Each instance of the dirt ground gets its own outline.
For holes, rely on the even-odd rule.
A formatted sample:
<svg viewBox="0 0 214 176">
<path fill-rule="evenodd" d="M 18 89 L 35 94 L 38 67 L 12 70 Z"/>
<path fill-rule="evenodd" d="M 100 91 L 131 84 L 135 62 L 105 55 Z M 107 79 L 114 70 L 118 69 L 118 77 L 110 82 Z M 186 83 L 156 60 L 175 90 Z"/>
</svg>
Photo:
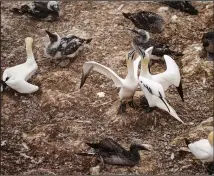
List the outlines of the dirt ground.
<svg viewBox="0 0 214 176">
<path fill-rule="evenodd" d="M 120 116 L 116 112 L 119 104 L 118 97 L 118 89 L 114 87 L 113 82 L 102 75 L 94 72 L 87 80 L 83 88 L 79 90 L 82 68 L 84 62 L 93 60 L 109 67 L 118 73 L 121 77 L 125 77 L 127 72 L 124 60 L 127 52 L 131 50 L 132 34 L 125 29 L 129 27 L 134 27 L 132 23 L 123 17 L 122 12 L 132 12 L 139 9 L 156 12 L 164 5 L 154 2 L 97 2 L 61 2 L 61 21 L 52 23 L 42 22 L 28 19 L 23 16 L 15 16 L 8 10 L 13 7 L 18 6 L 26 2 L 13 2 L 1 2 L 1 65 L 2 73 L 4 69 L 24 62 L 26 58 L 24 39 L 31 36 L 34 40 L 33 50 L 39 67 L 37 73 L 29 81 L 40 87 L 39 91 L 29 95 L 20 94 L 11 89 L 2 93 L 1 100 L 2 113 L 1 122 L 1 174 L 24 174 L 49 172 L 53 174 L 65 174 L 82 175 L 89 174 L 90 167 L 95 166 L 92 158 L 85 158 L 75 155 L 76 152 L 86 151 L 88 147 L 84 143 L 90 141 L 98 141 L 106 137 L 110 137 L 116 140 L 127 149 L 134 138 L 153 146 L 153 150 L 149 152 L 141 152 L 141 162 L 136 167 L 120 167 L 107 165 L 99 174 L 192 174 L 197 175 L 205 173 L 200 162 L 194 160 L 193 156 L 189 154 L 182 154 L 177 151 L 186 145 L 182 142 L 175 145 L 170 145 L 177 136 L 188 133 L 203 121 L 213 116 L 213 75 L 208 74 L 203 70 L 191 74 L 183 73 L 184 63 L 186 55 L 180 58 L 175 58 L 181 69 L 185 102 L 183 104 L 174 87 L 166 92 L 167 99 L 182 120 L 189 125 L 183 125 L 161 110 L 157 110 L 147 114 L 140 108 L 136 110 L 128 108 L 126 113 Z M 167 23 L 166 27 L 162 34 L 154 35 L 158 40 L 168 42 L 172 49 L 183 51 L 192 44 L 201 45 L 201 38 L 203 33 L 214 29 L 212 18 L 213 2 L 193 2 L 200 13 L 195 17 L 170 8 L 167 12 L 158 12 L 163 16 Z M 47 40 L 46 29 L 53 32 L 57 32 L 61 35 L 66 35 L 70 33 L 87 38 L 93 38 L 88 47 L 75 59 L 66 66 L 56 65 L 44 57 L 44 45 Z M 152 67 L 152 72 L 157 72 L 165 68 L 160 63 Z M 190 140 L 195 140 L 208 137 L 206 133 L 200 133 Z M 135 98 L 136 104 L 140 102 L 139 96 L 143 93 L 137 92 Z M 178 18 L 178 22 L 171 22 L 170 19 L 175 14 Z M 103 91 L 106 96 L 100 97 L 96 94 Z M 199 58 L 199 63 L 206 62 L 203 58 Z M 209 66 L 214 63 L 208 62 Z M 175 157 L 171 158 L 173 152 Z M 192 61 L 197 58 L 192 57 Z"/>
</svg>

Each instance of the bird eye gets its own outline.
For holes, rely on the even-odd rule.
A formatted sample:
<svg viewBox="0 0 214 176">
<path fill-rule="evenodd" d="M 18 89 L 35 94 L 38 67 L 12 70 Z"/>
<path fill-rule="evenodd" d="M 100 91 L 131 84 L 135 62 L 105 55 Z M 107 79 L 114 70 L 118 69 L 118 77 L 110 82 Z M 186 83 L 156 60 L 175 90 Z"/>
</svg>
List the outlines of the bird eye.
<svg viewBox="0 0 214 176">
<path fill-rule="evenodd" d="M 140 81 L 141 83 L 143 82 L 141 81 Z"/>
</svg>

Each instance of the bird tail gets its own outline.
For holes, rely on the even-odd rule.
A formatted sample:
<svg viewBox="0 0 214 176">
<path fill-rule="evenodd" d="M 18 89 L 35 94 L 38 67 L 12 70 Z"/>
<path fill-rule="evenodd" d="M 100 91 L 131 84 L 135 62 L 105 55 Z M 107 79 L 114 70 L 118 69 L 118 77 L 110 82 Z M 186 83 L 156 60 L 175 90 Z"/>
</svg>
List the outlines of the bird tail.
<svg viewBox="0 0 214 176">
<path fill-rule="evenodd" d="M 12 10 L 9 10 L 15 14 L 19 15 L 23 15 L 25 13 L 20 10 L 21 9 L 16 8 L 12 8 Z"/>
<path fill-rule="evenodd" d="M 187 148 L 190 143 L 190 141 L 186 138 L 184 138 L 185 142 L 185 143 L 187 146 Z"/>
<path fill-rule="evenodd" d="M 7 83 L 6 85 L 5 81 L 1 80 L 1 92 L 3 92 L 7 86 Z"/>
<path fill-rule="evenodd" d="M 86 41 L 86 44 L 90 43 L 92 40 L 92 38 L 84 40 Z"/>
<path fill-rule="evenodd" d="M 96 154 L 94 153 L 88 153 L 85 152 L 81 153 L 76 153 L 76 155 L 85 156 L 94 156 Z"/>
<path fill-rule="evenodd" d="M 99 148 L 99 144 L 95 143 L 85 143 L 92 148 L 97 149 Z"/>
<path fill-rule="evenodd" d="M 183 102 L 184 102 L 183 93 L 182 82 L 180 80 L 180 83 L 178 87 L 176 87 L 177 90 Z"/>
<path fill-rule="evenodd" d="M 122 13 L 125 18 L 130 19 L 131 13 Z"/>
</svg>

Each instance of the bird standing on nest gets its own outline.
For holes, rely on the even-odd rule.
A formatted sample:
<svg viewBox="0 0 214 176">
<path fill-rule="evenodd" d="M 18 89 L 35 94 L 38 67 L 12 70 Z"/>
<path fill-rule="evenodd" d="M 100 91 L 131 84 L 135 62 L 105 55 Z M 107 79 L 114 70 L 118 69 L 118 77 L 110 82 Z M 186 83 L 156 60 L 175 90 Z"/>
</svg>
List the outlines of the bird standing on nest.
<svg viewBox="0 0 214 176">
<path fill-rule="evenodd" d="M 143 11 L 138 11 L 140 12 L 132 13 L 123 13 L 123 16 L 128 19 L 132 21 L 136 28 L 143 29 L 149 32 L 154 33 L 161 33 L 164 28 L 165 24 L 165 22 L 163 18 L 159 15 L 155 13 L 151 12 Z"/>
<path fill-rule="evenodd" d="M 119 144 L 112 139 L 110 138 L 106 138 L 97 143 L 85 143 L 89 146 L 94 149 L 94 151 L 89 153 L 78 153 L 76 154 L 86 156 L 90 155 L 94 155 L 98 157 L 96 158 L 101 161 L 102 164 L 106 163 L 107 164 L 125 166 L 133 166 L 139 163 L 140 159 L 139 149 L 140 150 L 149 150 L 146 144 L 139 144 L 136 142 L 131 144 L 130 147 L 129 151 L 124 148 Z"/>
<path fill-rule="evenodd" d="M 59 19 L 59 6 L 57 1 L 50 1 L 46 2 L 42 1 L 35 1 L 30 5 L 22 5 L 20 9 L 16 8 L 13 8 L 11 11 L 16 14 L 23 15 L 25 14 L 28 17 L 39 20 L 50 21 L 55 21 Z"/>
<path fill-rule="evenodd" d="M 25 63 L 17 65 L 13 67 L 7 68 L 3 73 L 3 77 L 1 90 L 2 92 L 6 85 L 21 93 L 32 93 L 38 90 L 39 88 L 39 87 L 29 83 L 27 81 L 36 71 L 38 67 L 37 63 L 36 62 L 32 51 L 32 47 L 33 39 L 29 37 L 28 36 L 25 40 L 26 45 L 27 59 Z"/>
<path fill-rule="evenodd" d="M 204 33 L 202 39 L 203 46 L 206 52 L 207 52 L 207 56 L 208 60 L 214 61 L 214 32 L 206 32 L 208 33 Z"/>
<path fill-rule="evenodd" d="M 187 139 L 185 137 L 185 142 L 187 146 L 190 150 L 193 155 L 203 163 L 203 167 L 204 165 L 204 163 L 211 163 L 208 167 L 207 169 L 209 173 L 209 170 L 213 172 L 214 172 L 214 170 L 210 169 L 209 168 L 209 167 L 213 167 L 214 156 L 213 154 L 214 150 L 213 146 L 214 142 L 213 143 L 214 139 L 213 131 L 208 135 L 208 139 L 202 139 L 193 143 L 192 143 Z"/>
<path fill-rule="evenodd" d="M 126 110 L 126 103 L 125 99 L 129 99 L 128 103 L 130 107 L 135 108 L 136 108 L 136 106 L 133 100 L 133 97 L 135 93 L 138 86 L 138 76 L 137 76 L 139 61 L 134 60 L 134 51 L 132 51 L 128 53 L 126 60 L 127 65 L 128 73 L 125 79 L 123 79 L 117 75 L 114 71 L 109 68 L 98 63 L 93 61 L 91 61 L 84 63 L 83 67 L 83 71 L 82 76 L 80 88 L 84 85 L 85 82 L 89 75 L 90 71 L 94 70 L 102 74 L 111 79 L 114 83 L 116 87 L 120 87 L 119 96 L 121 102 L 120 106 L 118 110 L 118 114 L 124 113 Z"/>
<path fill-rule="evenodd" d="M 49 43 L 46 44 L 45 51 L 46 56 L 57 59 L 60 58 L 73 58 L 78 55 L 79 51 L 81 51 L 82 50 L 84 45 L 90 43 L 92 39 L 83 39 L 79 37 L 73 35 L 69 35 L 61 38 L 56 32 L 54 33 L 52 33 L 46 30 L 47 35 L 48 33 L 49 39 Z"/>
</svg>

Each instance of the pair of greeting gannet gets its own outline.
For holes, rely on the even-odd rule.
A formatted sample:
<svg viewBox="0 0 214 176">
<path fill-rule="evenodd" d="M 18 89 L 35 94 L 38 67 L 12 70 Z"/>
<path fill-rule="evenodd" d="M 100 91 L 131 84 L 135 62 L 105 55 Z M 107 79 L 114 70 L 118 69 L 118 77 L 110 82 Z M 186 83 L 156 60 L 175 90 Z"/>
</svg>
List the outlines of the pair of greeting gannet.
<svg viewBox="0 0 214 176">
<path fill-rule="evenodd" d="M 202 161 L 203 165 L 205 163 L 210 163 L 214 161 L 214 156 L 213 154 L 214 150 L 213 146 L 214 142 L 213 142 L 214 140 L 213 131 L 208 135 L 208 139 L 202 139 L 193 143 L 190 143 L 188 139 L 185 138 L 185 142 L 188 147 L 193 155 L 198 159 Z"/>
<path fill-rule="evenodd" d="M 147 49 L 146 54 L 144 52 L 140 47 L 138 51 L 141 55 L 135 60 L 133 59 L 134 55 L 134 50 L 128 53 L 127 62 L 128 74 L 125 79 L 120 78 L 116 73 L 109 68 L 102 65 L 93 61 L 88 62 L 84 63 L 83 67 L 83 71 L 81 83 L 80 88 L 83 86 L 91 70 L 94 70 L 112 79 L 116 87 L 121 87 L 119 94 L 120 99 L 121 103 L 118 113 L 122 113 L 126 110 L 126 103 L 122 101 L 126 98 L 132 98 L 132 99 L 129 103 L 130 107 L 134 107 L 133 100 L 133 97 L 138 86 L 140 83 L 141 88 L 145 95 L 150 107 L 156 106 L 166 111 L 170 114 L 175 118 L 181 122 L 184 123 L 178 116 L 173 108 L 169 105 L 165 99 L 164 89 L 166 90 L 170 85 L 174 85 L 182 88 L 180 82 L 180 73 L 178 67 L 172 58 L 165 56 L 167 65 L 167 69 L 164 73 L 156 75 L 151 75 L 148 71 L 148 64 L 149 60 L 145 58 L 149 57 L 148 51 L 152 51 L 152 48 Z M 141 60 L 141 73 L 139 77 L 137 72 L 138 70 L 138 65 Z"/>
<path fill-rule="evenodd" d="M 6 85 L 17 91 L 21 93 L 32 93 L 38 90 L 39 88 L 39 87 L 29 83 L 27 81 L 36 71 L 38 67 L 37 63 L 36 62 L 32 51 L 32 47 L 33 39 L 29 37 L 28 36 L 25 40 L 26 46 L 27 60 L 25 63 L 14 66 L 6 69 L 3 74 L 3 78 L 1 87 L 1 91 L 3 91 Z"/>
<path fill-rule="evenodd" d="M 138 142 L 134 142 L 130 145 L 130 149 L 129 151 L 124 148 L 119 144 L 117 142 L 110 138 L 106 138 L 97 143 L 85 143 L 96 151 L 88 153 L 77 153 L 77 155 L 87 156 L 89 155 L 93 155 L 97 156 L 97 158 L 99 161 L 100 159 L 102 164 L 106 163 L 107 164 L 125 166 L 133 166 L 139 163 L 140 159 L 139 149 L 140 150 L 151 150 L 145 144 L 141 144 Z"/>
</svg>

